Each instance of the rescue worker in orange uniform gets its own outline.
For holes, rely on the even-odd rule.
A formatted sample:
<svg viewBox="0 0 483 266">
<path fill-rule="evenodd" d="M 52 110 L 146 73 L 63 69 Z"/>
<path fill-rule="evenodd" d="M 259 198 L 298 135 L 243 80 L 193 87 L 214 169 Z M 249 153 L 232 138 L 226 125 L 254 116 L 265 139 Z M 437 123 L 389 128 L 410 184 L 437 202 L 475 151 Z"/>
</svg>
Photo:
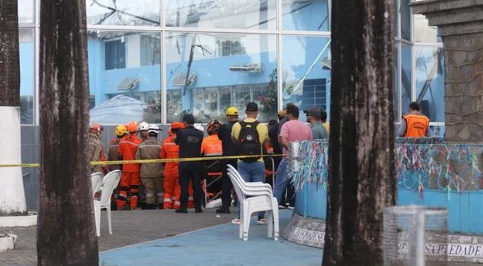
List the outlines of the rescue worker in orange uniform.
<svg viewBox="0 0 483 266">
<path fill-rule="evenodd" d="M 158 207 L 161 209 L 163 208 L 163 196 L 164 186 L 163 182 L 164 176 L 164 165 L 161 163 L 152 163 L 148 164 L 141 164 L 140 173 L 141 179 L 146 196 L 146 209 L 154 209 Z M 158 139 L 158 133 L 160 130 L 157 125 L 148 125 L 148 137 L 140 144 L 136 154 L 136 160 L 153 159 L 160 159 L 160 155 L 162 143 Z"/>
<path fill-rule="evenodd" d="M 179 173 L 178 166 L 178 162 L 166 162 L 164 169 L 164 198 L 163 209 L 178 209 L 180 205 L 179 197 L 180 197 Z M 170 130 L 171 134 L 168 133 L 168 137 L 164 139 L 162 146 L 160 155 L 162 159 L 168 159 L 179 158 L 179 146 L 175 142 L 176 134 L 180 129 L 184 128 L 184 124 L 179 122 L 175 122 L 171 124 Z"/>
<path fill-rule="evenodd" d="M 424 137 L 429 137 L 429 133 L 428 131 L 430 119 L 421 113 L 420 112 L 420 105 L 416 102 L 411 102 L 409 105 L 409 113 L 404 115 L 398 130 L 398 136 L 401 137 L 415 138 Z"/>
<path fill-rule="evenodd" d="M 203 138 L 201 149 L 202 155 L 208 157 L 217 157 L 223 155 L 222 142 L 218 136 L 218 132 L 220 128 L 221 124 L 218 120 L 210 120 L 207 125 L 207 130 L 208 136 Z M 207 179 L 220 176 L 223 174 L 222 171 L 221 161 L 209 161 L 203 162 L 203 172 L 208 183 L 211 183 L 212 181 Z M 209 195 L 217 193 L 221 190 L 221 184 L 222 180 L 221 179 L 216 182 L 212 183 L 208 189 L 210 190 L 208 194 Z"/>
<path fill-rule="evenodd" d="M 96 161 L 106 161 L 106 158 L 101 141 L 101 137 L 103 129 L 102 125 L 96 124 L 91 124 L 89 132 L 89 162 Z M 105 174 L 107 174 L 107 168 L 100 165 L 91 165 L 91 174 L 98 172 Z"/>
<path fill-rule="evenodd" d="M 119 155 L 118 150 L 119 144 L 122 138 L 124 138 L 127 134 L 127 130 L 125 126 L 124 125 L 120 125 L 116 127 L 115 132 L 116 138 L 112 139 L 110 142 L 110 144 L 108 152 L 108 161 L 114 161 L 119 160 Z M 116 170 L 120 170 L 122 169 L 122 165 L 110 165 L 108 166 L 110 171 Z"/>
<path fill-rule="evenodd" d="M 130 192 L 130 202 L 129 206 L 131 210 L 137 209 L 138 201 L 138 191 L 141 184 L 140 175 L 140 164 L 124 164 L 120 183 L 120 193 L 116 203 L 118 211 L 119 210 L 127 209 L 125 205 L 128 198 L 128 192 Z M 139 147 L 139 145 L 142 141 L 136 135 L 138 128 L 137 122 L 133 121 L 126 126 L 129 134 L 121 140 L 119 145 L 118 152 L 122 160 L 134 160 L 137 151 Z"/>
</svg>

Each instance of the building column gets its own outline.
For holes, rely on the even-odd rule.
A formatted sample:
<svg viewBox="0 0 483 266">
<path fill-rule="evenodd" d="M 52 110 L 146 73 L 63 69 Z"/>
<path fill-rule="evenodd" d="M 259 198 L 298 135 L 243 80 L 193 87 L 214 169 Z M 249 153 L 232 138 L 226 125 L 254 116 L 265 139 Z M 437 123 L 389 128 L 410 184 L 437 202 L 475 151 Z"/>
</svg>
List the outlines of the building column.
<svg viewBox="0 0 483 266">
<path fill-rule="evenodd" d="M 433 1 L 416 2 L 411 4 L 414 13 L 426 15 L 430 26 L 438 26 L 439 34 L 443 40 L 443 46 L 445 53 L 445 68 L 446 72 L 445 79 L 445 139 L 449 142 L 475 143 L 483 141 L 483 15 L 483 0 L 462 1 L 458 0 L 431 0 Z"/>
</svg>

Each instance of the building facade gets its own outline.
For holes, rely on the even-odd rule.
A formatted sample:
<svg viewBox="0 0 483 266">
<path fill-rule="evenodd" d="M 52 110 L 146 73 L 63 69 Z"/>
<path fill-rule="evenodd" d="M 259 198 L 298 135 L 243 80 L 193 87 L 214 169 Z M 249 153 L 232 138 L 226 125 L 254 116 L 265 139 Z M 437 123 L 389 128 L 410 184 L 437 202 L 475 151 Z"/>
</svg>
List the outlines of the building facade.
<svg viewBox="0 0 483 266">
<path fill-rule="evenodd" d="M 86 0 L 88 39 L 88 57 L 91 115 L 91 121 L 107 125 L 115 125 L 134 120 L 166 125 L 180 119 L 185 112 L 193 113 L 198 122 L 205 123 L 212 119 L 223 119 L 225 108 L 236 105 L 242 111 L 247 102 L 254 101 L 260 105 L 260 120 L 266 122 L 277 117 L 276 113 L 286 102 L 295 102 L 302 110 L 316 106 L 326 109 L 330 115 L 330 98 L 331 88 L 330 23 L 331 0 Z M 395 122 L 399 123 L 410 101 L 419 101 L 425 114 L 430 116 L 433 135 L 444 135 L 444 53 L 435 28 L 428 26 L 424 16 L 411 14 L 408 0 L 395 0 L 395 82 L 394 90 L 395 108 Z M 39 111 L 38 106 L 39 26 L 40 0 L 19 0 L 22 139 L 23 162 L 38 162 L 38 132 Z M 36 193 L 36 171 L 25 169 L 26 191 Z"/>
</svg>

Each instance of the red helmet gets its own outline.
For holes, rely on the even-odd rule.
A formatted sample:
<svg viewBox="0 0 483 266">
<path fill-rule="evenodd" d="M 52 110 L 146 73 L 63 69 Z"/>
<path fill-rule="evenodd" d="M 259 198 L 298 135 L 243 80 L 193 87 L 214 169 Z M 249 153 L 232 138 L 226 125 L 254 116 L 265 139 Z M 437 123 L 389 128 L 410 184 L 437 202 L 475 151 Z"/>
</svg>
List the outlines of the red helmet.
<svg viewBox="0 0 483 266">
<path fill-rule="evenodd" d="M 207 129 L 208 135 L 210 135 L 217 134 L 219 130 L 221 125 L 219 121 L 217 120 L 210 120 L 207 125 Z"/>
<path fill-rule="evenodd" d="M 95 123 L 96 124 L 91 124 L 90 127 L 90 132 L 92 132 L 99 133 L 103 131 L 103 129 L 102 125 Z"/>
</svg>

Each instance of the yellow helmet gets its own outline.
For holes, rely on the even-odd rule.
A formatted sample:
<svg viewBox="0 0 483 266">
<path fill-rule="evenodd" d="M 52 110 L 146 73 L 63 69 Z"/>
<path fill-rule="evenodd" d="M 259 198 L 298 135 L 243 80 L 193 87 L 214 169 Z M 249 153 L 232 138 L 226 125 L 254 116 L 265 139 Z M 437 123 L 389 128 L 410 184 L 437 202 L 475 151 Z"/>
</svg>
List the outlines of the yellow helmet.
<svg viewBox="0 0 483 266">
<path fill-rule="evenodd" d="M 238 116 L 238 109 L 235 107 L 230 107 L 226 109 L 226 113 L 225 114 L 229 116 Z"/>
<path fill-rule="evenodd" d="M 127 130 L 125 126 L 124 125 L 120 125 L 116 127 L 115 131 L 115 135 L 119 137 L 124 136 L 127 132 Z"/>
</svg>

